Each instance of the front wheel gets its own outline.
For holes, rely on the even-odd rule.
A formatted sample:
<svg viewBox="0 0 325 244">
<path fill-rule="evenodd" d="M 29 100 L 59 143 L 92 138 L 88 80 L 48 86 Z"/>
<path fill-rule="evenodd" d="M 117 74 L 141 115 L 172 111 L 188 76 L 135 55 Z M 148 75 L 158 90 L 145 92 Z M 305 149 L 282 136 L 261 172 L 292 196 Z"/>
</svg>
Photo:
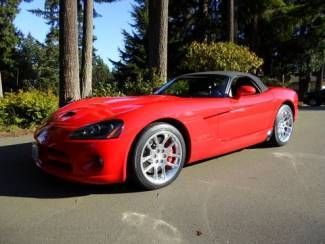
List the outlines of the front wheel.
<svg viewBox="0 0 325 244">
<path fill-rule="evenodd" d="M 150 190 L 160 188 L 169 184 L 175 180 L 183 167 L 186 156 L 186 148 L 184 139 L 181 133 L 172 125 L 165 123 L 154 123 L 143 131 L 135 145 L 131 162 L 131 168 L 134 179 L 145 189 Z"/>
<path fill-rule="evenodd" d="M 292 110 L 289 105 L 283 104 L 278 111 L 275 121 L 273 130 L 273 134 L 271 140 L 271 144 L 275 145 L 276 146 L 282 146 L 286 144 L 287 144 L 291 137 L 293 129 L 293 122 L 294 124 L 293 118 L 293 114 Z"/>
</svg>

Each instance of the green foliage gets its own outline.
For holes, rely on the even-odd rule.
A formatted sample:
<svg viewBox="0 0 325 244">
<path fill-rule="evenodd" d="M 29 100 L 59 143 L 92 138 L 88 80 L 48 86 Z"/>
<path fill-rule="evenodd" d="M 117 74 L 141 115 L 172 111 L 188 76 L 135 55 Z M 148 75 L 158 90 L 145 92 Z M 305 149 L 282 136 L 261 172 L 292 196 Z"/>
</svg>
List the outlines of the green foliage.
<svg viewBox="0 0 325 244">
<path fill-rule="evenodd" d="M 15 17 L 18 12 L 18 6 L 21 0 L 13 0 L 9 1 L 1 1 L 0 8 L 0 71 L 4 66 L 9 65 L 13 62 L 12 57 L 15 46 L 18 42 L 18 38 L 13 22 Z"/>
<path fill-rule="evenodd" d="M 133 96 L 134 95 L 147 95 L 152 93 L 154 88 L 157 88 L 161 86 L 165 81 L 161 81 L 157 75 L 153 73 L 153 77 L 152 80 L 145 79 L 145 78 L 140 74 L 136 79 L 135 81 L 127 81 L 122 83 L 123 85 L 122 89 L 124 94 Z"/>
<path fill-rule="evenodd" d="M 116 82 L 97 82 L 95 87 L 93 89 L 92 95 L 95 96 L 110 96 L 108 97 L 115 96 L 123 96 L 124 94 L 119 90 Z"/>
<path fill-rule="evenodd" d="M 120 81 L 127 82 L 135 81 L 139 76 L 147 78 L 149 77 L 148 62 L 148 39 L 147 35 L 148 21 L 148 8 L 145 1 L 141 0 L 137 0 L 134 6 L 131 14 L 134 24 L 130 25 L 134 28 L 131 33 L 129 33 L 123 29 L 122 34 L 124 37 L 124 48 L 119 50 L 121 60 L 117 62 L 110 60 L 114 66 L 115 70 L 114 75 L 115 78 Z"/>
<path fill-rule="evenodd" d="M 219 70 L 226 70 L 248 72 L 255 72 L 263 64 L 263 60 L 254 53 L 250 51 L 247 47 L 237 45 L 233 43 L 226 43 L 222 42 L 214 43 L 201 43 L 193 42 L 188 48 L 186 53 L 186 57 L 183 64 L 185 69 L 192 72 L 198 71 Z"/>
<path fill-rule="evenodd" d="M 108 66 L 104 63 L 103 59 L 98 56 L 94 55 L 93 61 L 93 65 L 92 80 L 93 90 L 92 95 L 95 96 L 119 96 L 123 95 L 121 91 L 119 90 L 117 82 L 114 82 Z"/>
<path fill-rule="evenodd" d="M 154 88 L 158 88 L 163 84 L 157 79 L 153 80 L 155 81 L 144 80 L 144 79 L 140 77 L 135 81 L 115 82 L 111 81 L 107 82 L 98 82 L 96 86 L 94 87 L 93 92 L 93 96 L 124 96 L 147 95 L 152 93 Z"/>
<path fill-rule="evenodd" d="M 103 59 L 100 57 L 96 55 L 93 55 L 93 65 L 92 80 L 93 88 L 96 88 L 98 82 L 99 83 L 108 83 L 112 81 L 112 75 L 110 72 L 109 67 L 105 64 Z"/>
<path fill-rule="evenodd" d="M 165 94 L 167 94 L 175 96 L 175 95 L 178 96 L 184 94 L 188 94 L 190 89 L 190 85 L 188 81 L 188 80 L 184 79 L 186 80 L 179 80 L 170 87 L 169 88 Z"/>
<path fill-rule="evenodd" d="M 19 88 L 36 88 L 42 90 L 49 90 L 47 89 L 56 90 L 58 83 L 59 76 L 58 61 L 58 56 L 57 47 L 53 47 L 51 43 L 43 44 L 38 41 L 29 34 L 27 37 L 22 37 L 19 45 L 17 49 L 17 68 L 19 71 L 18 79 L 19 77 Z"/>
<path fill-rule="evenodd" d="M 136 82 L 131 82 L 129 81 L 124 84 L 124 90 L 125 94 L 130 96 L 141 95 L 147 95 L 151 93 L 152 93 L 154 86 L 152 83 L 146 81 L 140 80 Z"/>
<path fill-rule="evenodd" d="M 31 90 L 26 92 L 19 91 L 18 93 L 6 93 L 4 98 L 0 99 L 0 123 L 1 127 L 10 126 L 16 126 L 22 128 L 28 128 L 34 126 L 43 122 L 50 114 L 56 110 L 58 104 L 58 100 L 56 96 L 54 96 L 52 92 L 43 92 L 35 90 Z"/>
<path fill-rule="evenodd" d="M 18 6 L 21 0 L 12 0 L 8 1 L 0 1 L 0 71 L 2 74 L 2 78 L 5 82 L 11 79 L 15 76 L 15 68 L 14 70 L 15 60 L 14 58 L 15 54 L 15 47 L 18 42 L 18 36 L 13 22 L 18 11 Z"/>
</svg>

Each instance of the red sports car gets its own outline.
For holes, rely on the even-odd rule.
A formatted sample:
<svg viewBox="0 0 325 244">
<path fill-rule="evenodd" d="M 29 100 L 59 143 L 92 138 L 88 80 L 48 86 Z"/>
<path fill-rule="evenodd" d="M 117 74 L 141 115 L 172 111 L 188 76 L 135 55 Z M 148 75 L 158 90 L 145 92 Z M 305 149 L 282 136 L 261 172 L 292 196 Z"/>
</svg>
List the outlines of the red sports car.
<svg viewBox="0 0 325 244">
<path fill-rule="evenodd" d="M 193 163 L 200 160 L 223 154 L 266 141 L 269 141 L 278 146 L 286 144 L 290 139 L 297 114 L 298 98 L 293 90 L 282 88 L 269 88 L 262 83 L 259 78 L 249 74 L 236 72 L 202 72 L 182 75 L 168 82 L 151 95 L 134 97 L 100 98 L 89 98 L 69 104 L 55 112 L 45 125 L 38 129 L 35 134 L 36 142 L 33 147 L 33 153 L 37 166 L 50 174 L 70 180 L 87 183 L 100 184 L 123 182 L 131 178 L 146 189 L 156 189 L 167 185 L 176 179 L 184 165 Z"/>
</svg>

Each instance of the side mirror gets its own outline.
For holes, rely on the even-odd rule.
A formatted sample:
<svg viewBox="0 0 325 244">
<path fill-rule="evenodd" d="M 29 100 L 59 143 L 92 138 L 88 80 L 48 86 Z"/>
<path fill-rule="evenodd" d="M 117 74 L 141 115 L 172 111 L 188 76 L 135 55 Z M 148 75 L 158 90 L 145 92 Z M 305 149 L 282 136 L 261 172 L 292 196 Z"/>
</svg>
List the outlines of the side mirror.
<svg viewBox="0 0 325 244">
<path fill-rule="evenodd" d="M 236 92 L 236 97 L 238 97 L 252 95 L 256 94 L 256 90 L 255 87 L 248 85 L 242 85 L 244 86 L 240 86 Z"/>
</svg>

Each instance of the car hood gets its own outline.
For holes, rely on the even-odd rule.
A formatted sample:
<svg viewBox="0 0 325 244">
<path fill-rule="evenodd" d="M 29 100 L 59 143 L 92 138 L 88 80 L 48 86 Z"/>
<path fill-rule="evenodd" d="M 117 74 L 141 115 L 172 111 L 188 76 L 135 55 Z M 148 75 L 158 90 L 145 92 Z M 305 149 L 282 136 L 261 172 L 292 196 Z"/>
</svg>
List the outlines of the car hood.
<svg viewBox="0 0 325 244">
<path fill-rule="evenodd" d="M 48 123 L 54 123 L 57 125 L 64 125 L 74 127 L 79 127 L 83 125 L 94 123 L 99 121 L 112 118 L 124 113 L 126 113 L 141 108 L 147 104 L 150 104 L 181 99 L 176 97 L 170 96 L 149 95 L 147 96 L 119 97 L 109 97 L 91 98 L 78 101 L 67 105 L 61 108 L 54 113 L 50 119 Z"/>
</svg>

